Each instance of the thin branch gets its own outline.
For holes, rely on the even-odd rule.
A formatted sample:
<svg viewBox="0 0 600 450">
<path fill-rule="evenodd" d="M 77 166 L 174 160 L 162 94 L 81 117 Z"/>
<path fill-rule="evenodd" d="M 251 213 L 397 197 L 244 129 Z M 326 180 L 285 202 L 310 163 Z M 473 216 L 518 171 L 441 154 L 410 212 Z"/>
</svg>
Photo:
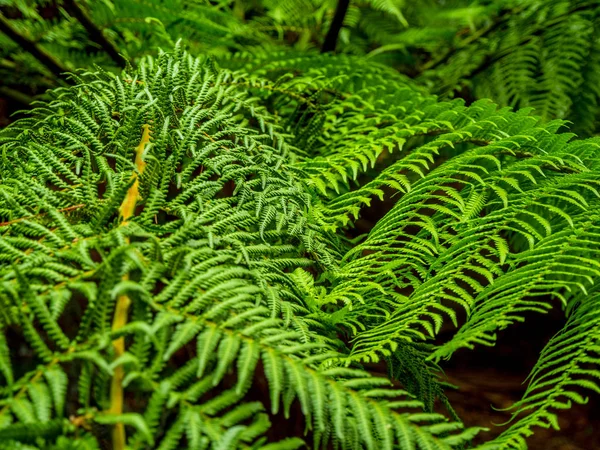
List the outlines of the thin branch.
<svg viewBox="0 0 600 450">
<path fill-rule="evenodd" d="M 70 71 L 68 68 L 28 37 L 22 34 L 16 29 L 12 25 L 8 19 L 0 12 L 0 31 L 4 33 L 24 50 L 29 53 L 47 68 L 53 74 L 58 78 L 65 79 L 65 73 Z"/>
<path fill-rule="evenodd" d="M 22 86 L 20 85 L 30 84 L 44 88 L 53 88 L 57 86 L 57 79 L 45 76 L 38 71 L 35 71 L 28 67 L 26 67 L 6 58 L 2 58 L 0 61 L 0 69 L 5 69 L 10 71 L 15 76 L 11 80 L 13 85 Z M 31 79 L 35 78 L 34 82 L 27 80 L 27 76 Z"/>
<path fill-rule="evenodd" d="M 1 86 L 0 89 L 0 96 L 8 98 L 14 102 L 26 107 L 28 107 L 33 100 L 33 98 L 23 93 L 5 86 Z"/>
<path fill-rule="evenodd" d="M 331 52 L 335 51 L 340 30 L 342 28 L 344 19 L 350 3 L 350 0 L 338 0 L 337 6 L 334 15 L 331 25 L 326 35 L 325 40 L 321 49 L 321 53 Z"/>
<path fill-rule="evenodd" d="M 68 12 L 80 22 L 87 32 L 91 40 L 99 44 L 102 48 L 119 67 L 125 67 L 126 61 L 124 57 L 120 54 L 118 49 L 112 41 L 108 39 L 103 30 L 95 24 L 86 10 L 82 8 L 76 0 L 64 0 L 64 4 Z"/>
</svg>

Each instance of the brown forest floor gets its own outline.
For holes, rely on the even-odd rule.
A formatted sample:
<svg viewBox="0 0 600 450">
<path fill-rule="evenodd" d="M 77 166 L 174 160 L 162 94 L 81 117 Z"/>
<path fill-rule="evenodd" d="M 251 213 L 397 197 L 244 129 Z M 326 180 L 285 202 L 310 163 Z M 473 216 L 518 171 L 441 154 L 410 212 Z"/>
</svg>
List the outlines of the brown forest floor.
<svg viewBox="0 0 600 450">
<path fill-rule="evenodd" d="M 479 347 L 472 350 L 461 350 L 449 361 L 442 363 L 449 382 L 459 387 L 459 391 L 447 391 L 450 402 L 467 426 L 482 426 L 491 429 L 478 435 L 479 443 L 499 434 L 506 428 L 493 425 L 506 422 L 510 417 L 509 412 L 493 410 L 492 405 L 497 408 L 507 408 L 520 398 L 526 387 L 522 383 L 533 366 L 540 351 L 552 335 L 561 328 L 564 321 L 561 310 L 557 309 L 547 315 L 532 315 L 526 318 L 526 322 L 512 327 L 498 334 L 498 341 L 495 347 Z M 589 404 L 576 406 L 559 414 L 560 431 L 537 428 L 534 436 L 528 440 L 529 450 L 600 450 L 600 399 L 591 394 Z"/>
</svg>

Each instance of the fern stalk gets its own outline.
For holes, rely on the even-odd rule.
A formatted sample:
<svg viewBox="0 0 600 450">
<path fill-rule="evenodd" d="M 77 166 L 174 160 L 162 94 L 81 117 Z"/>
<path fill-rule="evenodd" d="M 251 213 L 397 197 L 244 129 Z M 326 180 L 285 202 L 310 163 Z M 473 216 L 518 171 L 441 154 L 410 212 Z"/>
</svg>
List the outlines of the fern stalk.
<svg viewBox="0 0 600 450">
<path fill-rule="evenodd" d="M 138 177 L 142 174 L 146 164 L 143 160 L 143 154 L 146 146 L 150 141 L 150 127 L 146 123 L 143 127 L 143 132 L 141 140 L 135 151 L 136 155 L 135 163 L 136 171 L 132 174 L 133 184 L 129 189 L 121 205 L 120 210 L 121 216 L 123 220 L 122 225 L 126 225 L 135 212 L 135 208 L 139 194 L 139 181 Z M 115 369 L 111 382 L 109 413 L 118 415 L 123 413 L 123 381 L 125 374 L 122 365 L 118 365 Z M 131 300 L 128 295 L 120 295 L 117 300 L 112 327 L 113 332 L 120 330 L 127 322 L 128 311 L 131 304 Z M 126 445 L 126 437 L 123 423 L 116 423 L 113 430 L 113 448 L 116 450 L 124 449 Z M 120 337 L 113 342 L 113 346 L 115 354 L 115 359 L 120 358 L 125 352 L 125 341 L 124 337 Z M 126 273 L 122 279 L 127 282 L 130 277 Z"/>
<path fill-rule="evenodd" d="M 330 52 L 334 52 L 336 48 L 339 34 L 341 29 L 343 25 L 344 19 L 350 4 L 350 0 L 339 0 L 337 5 L 333 19 L 330 27 L 324 41 L 321 51 L 323 53 Z"/>
</svg>

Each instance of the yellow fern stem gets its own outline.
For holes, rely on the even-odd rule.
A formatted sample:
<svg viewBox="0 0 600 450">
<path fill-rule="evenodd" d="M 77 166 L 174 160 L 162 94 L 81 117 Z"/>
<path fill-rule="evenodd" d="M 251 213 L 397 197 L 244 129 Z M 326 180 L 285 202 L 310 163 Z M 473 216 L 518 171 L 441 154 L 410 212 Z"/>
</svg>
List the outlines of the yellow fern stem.
<svg viewBox="0 0 600 450">
<path fill-rule="evenodd" d="M 122 384 L 124 376 L 123 366 L 119 365 L 114 369 L 114 373 L 111 381 L 110 402 L 110 407 L 108 412 L 114 414 L 121 414 L 123 410 L 123 388 Z M 124 326 L 127 321 L 127 314 L 131 301 L 127 295 L 118 296 L 114 317 L 112 329 L 117 330 Z M 126 439 L 124 426 L 121 422 L 114 425 L 113 434 L 113 450 L 123 450 L 125 447 Z M 125 342 L 123 336 L 113 341 L 113 346 L 116 358 L 120 357 L 125 351 Z M 125 280 L 128 277 L 124 276 Z"/>
<path fill-rule="evenodd" d="M 145 147 L 150 141 L 150 130 L 149 125 L 143 125 L 143 131 L 142 138 L 139 144 L 136 148 L 136 156 L 135 163 L 137 171 L 132 176 L 134 181 L 120 207 L 120 215 L 123 221 L 121 225 L 125 225 L 130 218 L 135 214 L 135 209 L 139 193 L 139 187 L 138 174 L 142 173 L 145 167 L 145 164 L 142 158 Z M 109 413 L 116 414 L 121 414 L 123 411 L 123 388 L 122 384 L 124 376 L 123 367 L 120 365 L 115 368 L 111 384 Z M 117 331 L 127 323 L 128 311 L 131 301 L 127 295 L 122 295 L 117 298 L 112 327 L 112 331 Z M 113 450 L 124 450 L 126 443 L 126 438 L 124 425 L 119 423 L 114 426 L 113 433 Z M 116 359 L 124 354 L 125 350 L 125 342 L 123 336 L 113 341 L 113 346 Z M 129 279 L 126 273 L 122 278 L 125 280 Z"/>
<path fill-rule="evenodd" d="M 141 174 L 143 172 L 146 165 L 142 158 L 145 147 L 150 141 L 150 127 L 146 123 L 143 127 L 143 132 L 141 140 L 135 151 L 136 153 L 135 165 L 137 170 L 132 176 L 134 183 L 129 189 L 120 207 L 120 215 L 123 220 L 122 226 L 126 224 L 129 218 L 133 216 L 135 212 L 135 208 L 138 197 L 139 186 L 138 173 Z"/>
</svg>

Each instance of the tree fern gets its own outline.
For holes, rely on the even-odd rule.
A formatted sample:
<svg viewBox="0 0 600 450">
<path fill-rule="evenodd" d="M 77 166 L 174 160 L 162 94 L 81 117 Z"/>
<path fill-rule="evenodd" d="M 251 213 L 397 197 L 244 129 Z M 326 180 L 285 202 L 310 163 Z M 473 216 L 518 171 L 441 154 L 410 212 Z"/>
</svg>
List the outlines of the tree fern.
<svg viewBox="0 0 600 450">
<path fill-rule="evenodd" d="M 323 272 L 339 257 L 334 236 L 320 230 L 309 209 L 312 192 L 287 161 L 293 150 L 276 118 L 256 106 L 243 89 L 230 84 L 233 74 L 215 69 L 209 60 L 195 59 L 179 50 L 141 63 L 138 73 L 83 75 L 77 87 L 55 91 L 55 99 L 4 131 L 2 174 L 3 328 L 16 330 L 35 354 L 32 369 L 21 374 L 10 350 L 3 346 L 2 435 L 7 445 L 37 436 L 38 445 L 50 445 L 54 436 L 97 425 L 113 427 L 113 446 L 176 448 L 183 440 L 191 447 L 229 448 L 266 446 L 270 420 L 265 412 L 286 417 L 297 397 L 315 446 L 330 441 L 347 448 L 430 448 L 450 448 L 470 438 L 476 430 L 447 434 L 461 425 L 444 422 L 442 415 L 417 413 L 420 403 L 385 379 L 374 377 L 359 368 L 342 365 L 344 347 L 324 321 L 313 315 L 288 270 L 304 267 Z M 244 400 L 261 361 L 271 400 L 265 404 Z M 79 378 L 79 406 L 67 401 L 67 384 Z M 267 448 L 296 448 L 303 441 L 291 437 Z M 123 397 L 141 394 L 139 407 L 123 409 Z M 178 368 L 181 351 L 194 354 Z M 257 120 L 269 133 L 245 125 Z M 42 125 L 35 131 L 28 128 L 34 122 Z M 135 148 L 135 165 L 128 155 Z M 234 379 L 227 375 L 236 367 Z"/>
<path fill-rule="evenodd" d="M 441 104 L 411 88 L 409 81 L 373 65 L 361 66 L 360 60 L 328 57 L 304 58 L 282 56 L 260 66 L 265 75 L 303 66 L 311 74 L 324 73 L 323 84 L 338 94 L 327 106 L 338 113 L 319 122 L 325 138 L 315 140 L 314 156 L 297 163 L 321 197 L 315 205 L 325 228 L 344 229 L 371 198 L 393 190 L 400 194 L 394 208 L 378 222 L 365 240 L 343 256 L 340 266 L 327 276 L 328 287 L 317 294 L 320 305 L 343 305 L 333 319 L 354 338 L 348 361 L 375 361 L 405 352 L 401 348 L 436 336 L 444 320 L 451 319 L 459 329 L 451 340 L 432 349 L 425 359 L 436 361 L 448 357 L 459 348 L 495 344 L 496 332 L 522 319 L 524 311 L 545 312 L 554 305 L 553 296 L 569 309 L 587 295 L 598 274 L 596 216 L 598 201 L 598 140 L 575 141 L 572 134 L 556 134 L 561 122 L 544 123 L 522 111 L 516 114 L 483 101 L 466 108 L 458 101 Z M 388 165 L 371 180 L 363 178 L 377 162 Z M 466 323 L 458 324 L 457 307 L 467 312 Z M 383 151 L 400 153 L 382 159 Z M 352 188 L 352 180 L 360 181 L 358 188 Z"/>
<path fill-rule="evenodd" d="M 488 101 L 439 100 L 422 85 L 377 61 L 396 64 L 389 56 L 425 31 L 405 27 L 433 6 L 374 1 L 350 4 L 338 38 L 342 55 L 316 52 L 332 19 L 335 2 L 176 3 L 121 0 L 94 4 L 64 2 L 65 13 L 51 22 L 40 18 L 35 4 L 11 3 L 19 17 L 4 20 L 17 31 L 6 35 L 8 62 L 26 71 L 34 88 L 56 86 L 0 135 L 0 448 L 294 449 L 302 447 L 356 449 L 524 449 L 537 427 L 558 427 L 557 412 L 586 401 L 581 389 L 598 393 L 597 344 L 600 139 L 578 139 L 558 117 L 580 118 L 573 128 L 591 134 L 595 126 L 596 94 L 585 87 L 594 82 L 594 3 L 525 1 L 507 15 L 502 2 L 462 9 L 460 21 L 452 16 L 463 3 L 451 1 L 440 13 L 449 26 L 420 47 L 435 54 L 455 23 L 467 24 L 473 34 L 432 61 L 421 82 L 447 74 L 441 89 L 447 95 L 460 85 L 472 85 L 476 96 L 493 96 L 503 105 L 534 107 L 515 111 Z M 566 326 L 549 341 L 532 370 L 524 396 L 512 407 L 513 417 L 501 436 L 483 443 L 476 428 L 464 427 L 445 394 L 444 362 L 458 351 L 495 345 L 500 332 L 534 313 L 545 313 L 556 307 L 565 311 Z M 376 197 L 390 205 L 364 233 L 358 222 Z M 180 42 L 169 53 L 157 49 L 172 46 L 179 32 L 187 37 L 189 53 Z M 67 51 L 64 43 L 79 36 L 81 48 Z M 574 48 L 570 35 L 587 43 Z M 99 64 L 67 75 L 63 71 Z M 106 47 L 121 49 L 118 60 Z"/>
</svg>

